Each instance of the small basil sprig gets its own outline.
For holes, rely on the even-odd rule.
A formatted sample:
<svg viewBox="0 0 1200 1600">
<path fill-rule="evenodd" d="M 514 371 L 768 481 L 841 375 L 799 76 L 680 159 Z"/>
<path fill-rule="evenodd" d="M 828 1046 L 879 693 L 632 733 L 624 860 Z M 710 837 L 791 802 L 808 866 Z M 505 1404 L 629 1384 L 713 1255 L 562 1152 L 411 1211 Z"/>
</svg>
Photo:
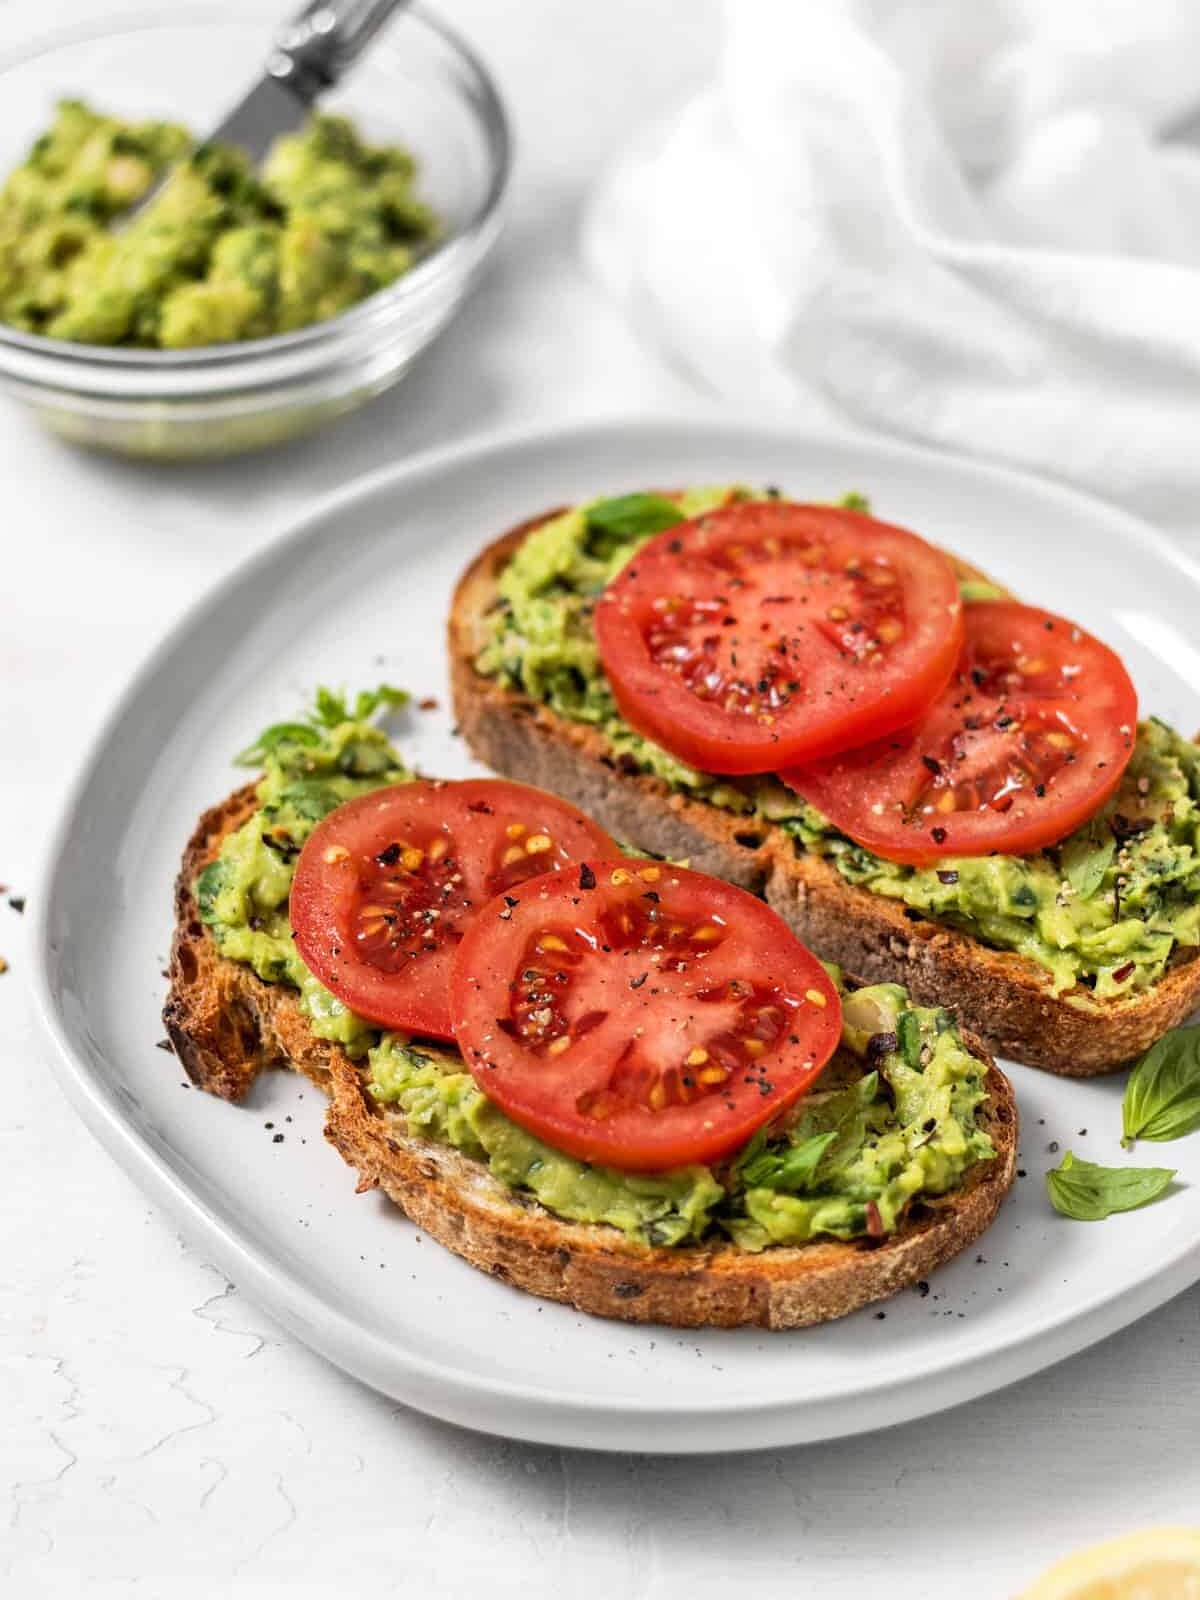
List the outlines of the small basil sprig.
<svg viewBox="0 0 1200 1600">
<path fill-rule="evenodd" d="M 1176 1139 L 1200 1128 L 1200 1026 L 1175 1028 L 1158 1040 L 1137 1063 L 1128 1080 L 1123 1101 L 1123 1145 L 1129 1147 L 1138 1139 L 1160 1142 Z"/>
<path fill-rule="evenodd" d="M 646 493 L 632 493 L 595 503 L 587 509 L 586 518 L 589 530 L 622 542 L 656 533 L 686 519 L 679 506 L 662 496 Z"/>
<path fill-rule="evenodd" d="M 1115 1213 L 1137 1209 L 1158 1198 L 1168 1187 L 1176 1175 L 1175 1170 L 1159 1168 L 1109 1168 L 1078 1159 L 1068 1151 L 1059 1167 L 1046 1173 L 1046 1181 L 1049 1197 L 1055 1209 L 1068 1218 L 1089 1221 L 1101 1220 Z"/>
<path fill-rule="evenodd" d="M 233 758 L 236 765 L 258 766 L 283 745 L 311 747 L 320 744 L 322 731 L 349 721 L 365 721 L 382 708 L 393 709 L 405 705 L 410 697 L 407 691 L 388 684 L 380 684 L 375 689 L 360 691 L 351 703 L 345 694 L 322 686 L 316 690 L 314 710 L 304 720 L 277 723 L 264 730 L 253 743 Z"/>
</svg>

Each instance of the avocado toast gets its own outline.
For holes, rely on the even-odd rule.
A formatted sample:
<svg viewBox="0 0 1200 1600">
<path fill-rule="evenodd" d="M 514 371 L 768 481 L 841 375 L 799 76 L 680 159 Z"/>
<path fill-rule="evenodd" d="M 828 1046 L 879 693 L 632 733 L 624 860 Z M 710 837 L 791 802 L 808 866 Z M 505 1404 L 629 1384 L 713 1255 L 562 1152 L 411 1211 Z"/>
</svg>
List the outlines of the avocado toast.
<svg viewBox="0 0 1200 1600">
<path fill-rule="evenodd" d="M 773 779 L 725 778 L 691 768 L 632 729 L 618 711 L 599 664 L 589 621 L 596 597 L 647 539 L 635 503 L 663 496 L 631 496 L 534 518 L 485 549 L 459 581 L 448 628 L 457 719 L 474 753 L 500 772 L 517 772 L 574 800 L 621 837 L 759 892 L 818 953 L 869 980 L 899 981 L 920 1001 L 948 1005 L 996 1051 L 1063 1075 L 1086 1076 L 1120 1067 L 1191 1012 L 1200 998 L 1200 858 L 1195 844 L 1200 815 L 1200 749 L 1152 719 L 1141 724 L 1123 785 L 1102 811 L 1055 850 L 940 862 L 945 872 L 897 866 L 846 839 L 792 791 Z M 1005 592 L 955 558 L 965 600 L 1000 598 Z M 676 497 L 689 515 L 748 494 L 721 488 Z"/>
<path fill-rule="evenodd" d="M 849 993 L 841 1047 L 797 1113 L 721 1164 L 646 1174 L 610 1171 L 552 1150 L 507 1119 L 480 1091 L 451 1045 L 373 1029 L 351 1014 L 306 971 L 289 936 L 287 906 L 295 858 L 317 821 L 347 801 L 411 779 L 378 729 L 329 703 L 320 731 L 289 723 L 258 747 L 267 775 L 204 814 L 187 848 L 177 886 L 170 992 L 163 1016 L 172 1042 L 192 1080 L 217 1095 L 238 1101 L 265 1067 L 292 1066 L 330 1096 L 327 1136 L 359 1174 L 359 1189 L 382 1188 L 424 1231 L 475 1265 L 520 1288 L 603 1316 L 684 1325 L 795 1327 L 834 1318 L 914 1283 L 988 1226 L 1014 1176 L 1017 1128 L 1011 1088 L 977 1044 L 943 1012 L 913 1007 L 895 985 Z M 801 1149 L 803 1172 L 787 1172 Z"/>
</svg>

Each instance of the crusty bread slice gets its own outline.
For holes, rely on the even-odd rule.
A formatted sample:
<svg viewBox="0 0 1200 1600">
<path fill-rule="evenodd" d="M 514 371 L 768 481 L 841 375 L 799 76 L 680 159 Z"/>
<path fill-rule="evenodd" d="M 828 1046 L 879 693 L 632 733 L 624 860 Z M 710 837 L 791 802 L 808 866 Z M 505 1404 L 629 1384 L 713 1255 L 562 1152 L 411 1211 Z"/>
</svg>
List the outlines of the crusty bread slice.
<svg viewBox="0 0 1200 1600">
<path fill-rule="evenodd" d="M 830 862 L 814 856 L 798 856 L 788 835 L 767 823 L 734 815 L 676 791 L 654 776 L 621 771 L 602 732 L 570 721 L 498 681 L 478 674 L 473 663 L 486 640 L 485 618 L 496 600 L 498 577 L 527 533 L 558 512 L 550 510 L 495 541 L 467 568 L 457 587 L 448 626 L 452 687 L 457 722 L 474 755 L 502 774 L 557 792 L 591 814 L 616 837 L 641 848 L 676 859 L 762 894 L 807 945 L 867 982 L 897 981 L 920 1003 L 946 1005 L 996 1053 L 1058 1074 L 1084 1077 L 1115 1070 L 1137 1056 L 1200 1005 L 1200 952 L 1182 952 L 1152 989 L 1128 998 L 1099 1000 L 1083 986 L 1056 997 L 1047 972 L 1019 954 L 999 950 L 844 880 Z M 983 576 L 958 561 L 961 576 Z"/>
<path fill-rule="evenodd" d="M 521 1289 L 601 1316 L 685 1327 L 720 1326 L 800 1327 L 836 1318 L 915 1283 L 974 1240 L 989 1225 L 1014 1178 L 1018 1127 L 1011 1085 L 990 1061 L 980 1124 L 992 1139 L 997 1157 L 972 1168 L 959 1191 L 914 1210 L 896 1235 L 880 1243 L 824 1241 L 750 1254 L 729 1243 L 668 1249 L 640 1246 L 609 1226 L 565 1223 L 493 1178 L 482 1162 L 410 1133 L 404 1116 L 380 1107 L 367 1093 L 364 1072 L 340 1047 L 314 1038 L 289 988 L 264 983 L 246 966 L 223 958 L 199 918 L 192 887 L 197 874 L 256 807 L 253 787 L 245 787 L 202 817 L 184 855 L 176 892 L 176 924 L 164 1021 L 175 1051 L 195 1084 L 229 1100 L 240 1100 L 263 1068 L 292 1065 L 329 1096 L 326 1136 L 359 1175 L 359 1191 L 379 1187 L 424 1231 L 471 1264 Z"/>
</svg>

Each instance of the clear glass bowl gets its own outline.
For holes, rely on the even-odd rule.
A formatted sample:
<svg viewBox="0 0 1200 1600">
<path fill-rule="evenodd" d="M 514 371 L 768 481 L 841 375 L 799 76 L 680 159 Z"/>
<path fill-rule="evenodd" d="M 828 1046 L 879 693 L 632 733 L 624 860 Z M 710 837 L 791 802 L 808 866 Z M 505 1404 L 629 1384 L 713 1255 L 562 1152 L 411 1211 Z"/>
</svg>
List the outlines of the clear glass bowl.
<svg viewBox="0 0 1200 1600">
<path fill-rule="evenodd" d="M 335 318 L 289 334 L 186 351 L 120 349 L 55 341 L 0 325 L 0 390 L 26 404 L 51 430 L 77 443 L 139 457 L 181 459 L 234 454 L 292 438 L 361 405 L 395 383 L 452 316 L 497 239 L 510 159 L 510 137 L 502 104 L 487 72 L 466 46 L 427 12 L 415 8 L 396 19 L 324 104 L 352 116 L 368 138 L 413 149 L 420 163 L 422 192 L 443 220 L 445 236 L 404 278 Z M 54 29 L 0 59 L 0 176 L 24 159 L 32 138 L 49 123 L 57 99 L 74 94 L 118 115 L 177 119 L 199 133 L 215 124 L 254 76 L 289 0 L 265 5 L 243 2 L 235 19 L 227 6 L 182 3 L 154 10 L 106 9 L 76 27 Z"/>
</svg>

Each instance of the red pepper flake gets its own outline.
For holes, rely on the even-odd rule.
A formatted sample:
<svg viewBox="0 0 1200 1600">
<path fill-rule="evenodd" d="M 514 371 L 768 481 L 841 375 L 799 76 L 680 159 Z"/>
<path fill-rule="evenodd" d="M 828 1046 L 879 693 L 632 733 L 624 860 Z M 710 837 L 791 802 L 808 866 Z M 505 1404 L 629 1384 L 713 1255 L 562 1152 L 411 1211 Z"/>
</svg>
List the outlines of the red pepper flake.
<svg viewBox="0 0 1200 1600">
<path fill-rule="evenodd" d="M 1119 983 L 1124 981 L 1133 974 L 1135 968 L 1135 964 L 1132 960 L 1115 969 L 1112 975 L 1114 981 Z"/>
<path fill-rule="evenodd" d="M 434 696 L 426 696 L 418 701 L 418 708 L 422 711 L 433 711 L 439 708 L 439 701 Z"/>
<path fill-rule="evenodd" d="M 882 1219 L 876 1202 L 868 1200 L 866 1208 L 867 1236 L 873 1238 L 880 1238 L 884 1236 L 884 1229 Z"/>
</svg>

